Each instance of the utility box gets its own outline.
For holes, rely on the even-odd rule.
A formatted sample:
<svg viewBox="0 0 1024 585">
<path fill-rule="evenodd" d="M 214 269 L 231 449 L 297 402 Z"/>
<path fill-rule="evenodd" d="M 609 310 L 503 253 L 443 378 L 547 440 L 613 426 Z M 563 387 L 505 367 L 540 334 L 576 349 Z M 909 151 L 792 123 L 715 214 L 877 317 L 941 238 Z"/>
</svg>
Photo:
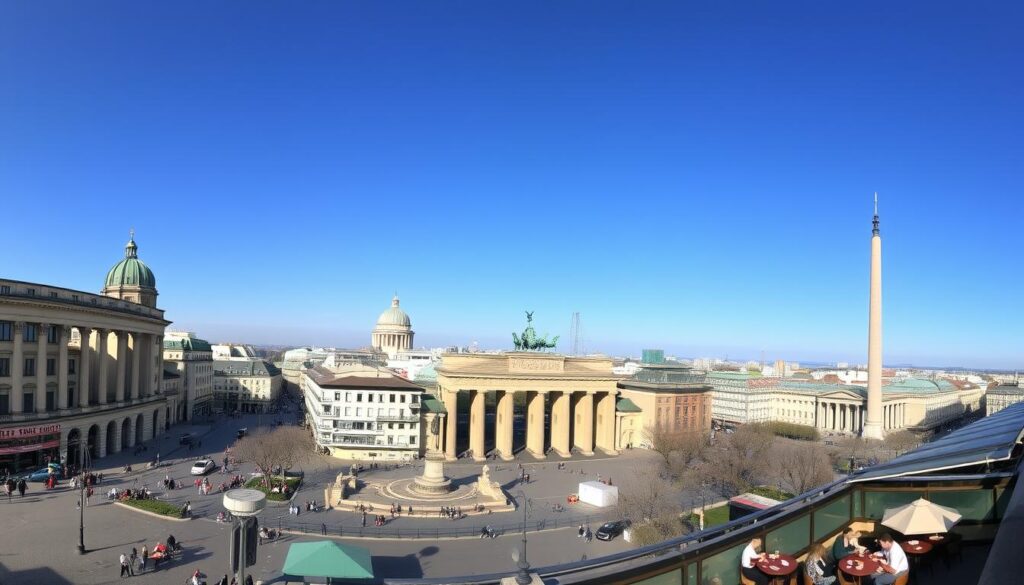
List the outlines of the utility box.
<svg viewBox="0 0 1024 585">
<path fill-rule="evenodd" d="M 581 482 L 578 487 L 578 495 L 580 501 L 597 507 L 609 507 L 616 506 L 618 501 L 618 488 L 615 486 L 610 486 L 597 481 L 588 481 L 586 482 Z"/>
</svg>

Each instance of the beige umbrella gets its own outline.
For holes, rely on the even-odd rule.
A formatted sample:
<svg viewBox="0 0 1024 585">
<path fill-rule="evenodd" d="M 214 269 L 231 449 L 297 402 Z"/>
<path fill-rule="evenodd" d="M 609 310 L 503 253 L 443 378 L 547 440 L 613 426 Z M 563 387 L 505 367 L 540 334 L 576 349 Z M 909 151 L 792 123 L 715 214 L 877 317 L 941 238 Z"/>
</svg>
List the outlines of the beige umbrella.
<svg viewBox="0 0 1024 585">
<path fill-rule="evenodd" d="M 961 515 L 954 509 L 939 505 L 921 498 L 908 504 L 894 508 L 886 509 L 882 520 L 882 524 L 905 535 L 945 533 L 961 519 Z"/>
</svg>

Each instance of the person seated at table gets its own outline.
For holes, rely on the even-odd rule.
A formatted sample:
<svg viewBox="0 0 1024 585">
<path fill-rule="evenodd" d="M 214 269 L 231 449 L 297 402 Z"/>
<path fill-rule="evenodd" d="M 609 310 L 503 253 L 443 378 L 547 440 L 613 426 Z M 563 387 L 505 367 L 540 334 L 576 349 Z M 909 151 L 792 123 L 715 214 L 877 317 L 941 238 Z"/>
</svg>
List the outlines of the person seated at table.
<svg viewBox="0 0 1024 585">
<path fill-rule="evenodd" d="M 860 536 L 859 532 L 851 527 L 847 527 L 844 531 L 842 535 L 838 536 L 832 546 L 832 563 L 836 564 L 843 558 L 855 552 L 862 552 L 866 549 L 859 544 L 857 540 Z"/>
<path fill-rule="evenodd" d="M 744 577 L 752 581 L 757 585 L 768 585 L 769 581 L 769 577 L 764 573 L 759 570 L 756 566 L 757 561 L 765 558 L 765 552 L 758 553 L 757 550 L 761 545 L 761 538 L 754 537 L 749 543 L 742 552 L 741 563 L 741 572 Z"/>
<path fill-rule="evenodd" d="M 826 547 L 821 543 L 814 543 L 805 562 L 805 570 L 807 575 L 815 585 L 832 585 L 836 580 L 831 564 L 826 561 L 827 551 Z"/>
<path fill-rule="evenodd" d="M 901 576 L 909 572 L 909 565 L 908 560 L 900 545 L 895 542 L 889 533 L 884 533 L 877 539 L 882 549 L 881 553 L 880 567 L 873 577 L 872 584 L 877 585 L 891 585 Z"/>
</svg>

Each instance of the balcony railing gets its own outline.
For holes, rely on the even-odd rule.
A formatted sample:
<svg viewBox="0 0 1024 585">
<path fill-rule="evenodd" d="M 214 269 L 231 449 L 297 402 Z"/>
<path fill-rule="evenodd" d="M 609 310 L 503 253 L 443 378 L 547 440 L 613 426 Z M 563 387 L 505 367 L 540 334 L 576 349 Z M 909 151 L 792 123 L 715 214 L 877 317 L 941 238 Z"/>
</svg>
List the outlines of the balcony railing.
<svg viewBox="0 0 1024 585">
<path fill-rule="evenodd" d="M 376 417 L 376 421 L 401 422 L 419 422 L 420 420 L 419 416 L 397 415 L 382 415 L 378 414 Z"/>
</svg>

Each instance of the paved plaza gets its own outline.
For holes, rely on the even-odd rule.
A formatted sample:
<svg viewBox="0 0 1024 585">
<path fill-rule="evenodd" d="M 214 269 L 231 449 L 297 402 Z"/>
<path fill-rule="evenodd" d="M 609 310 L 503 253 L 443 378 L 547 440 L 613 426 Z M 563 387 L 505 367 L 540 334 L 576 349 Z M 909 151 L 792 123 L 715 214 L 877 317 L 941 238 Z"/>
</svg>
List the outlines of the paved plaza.
<svg viewBox="0 0 1024 585">
<path fill-rule="evenodd" d="M 77 554 L 78 526 L 77 495 L 65 485 L 49 493 L 34 482 L 25 497 L 0 502 L 0 513 L 5 529 L 0 536 L 0 584 L 110 583 L 119 580 L 118 556 L 146 544 L 150 547 L 172 534 L 184 544 L 184 556 L 158 570 L 132 578 L 142 583 L 182 583 L 196 568 L 215 580 L 227 571 L 229 525 L 214 521 L 222 500 L 221 494 L 197 495 L 187 469 L 195 459 L 209 455 L 219 464 L 238 427 L 273 423 L 272 417 L 251 417 L 173 428 L 167 439 L 147 442 L 147 452 L 137 457 L 128 451 L 102 459 L 96 469 L 106 475 L 85 511 L 85 555 Z M 398 517 L 381 528 L 361 525 L 361 514 L 335 510 L 289 516 L 285 505 L 269 505 L 261 517 L 262 523 L 294 529 L 260 548 L 258 564 L 249 571 L 266 582 L 278 578 L 289 543 L 321 539 L 320 530 L 326 526 L 330 537 L 368 548 L 374 556 L 375 571 L 379 577 L 430 577 L 490 573 L 514 569 L 511 551 L 519 545 L 522 511 L 465 517 L 460 520 Z M 519 462 L 491 462 L 491 475 L 514 499 L 521 490 L 528 500 L 529 560 L 535 566 L 557 564 L 626 550 L 631 546 L 620 538 L 610 542 L 585 542 L 575 535 L 578 522 L 587 522 L 594 531 L 601 521 L 616 514 L 583 505 L 565 506 L 565 499 L 581 481 L 627 475 L 653 454 L 634 450 L 616 458 L 592 458 L 570 461 L 559 471 L 556 461 L 522 463 L 531 483 L 521 483 Z M 147 515 L 107 501 L 104 493 L 112 487 L 123 487 L 147 485 L 160 499 L 178 503 L 191 500 L 197 518 L 180 522 Z M 351 464 L 327 457 L 319 457 L 303 467 L 307 479 L 293 501 L 323 500 L 323 486 Z M 367 481 L 385 482 L 419 473 L 422 464 L 394 469 L 378 469 L 362 474 Z M 446 464 L 446 473 L 457 480 L 478 476 L 482 463 Z M 176 444 L 179 433 L 191 431 L 201 437 L 202 445 L 190 453 Z M 185 487 L 165 493 L 161 482 L 166 475 L 185 482 Z M 478 532 L 487 525 L 496 528 L 499 537 L 481 540 Z M 159 450 L 164 465 L 157 469 L 143 470 Z M 215 486 L 230 476 L 215 472 L 208 477 Z M 248 477 L 253 466 L 243 464 L 236 472 Z M 130 475 L 120 469 L 129 462 L 134 468 Z M 565 511 L 554 511 L 553 504 L 563 504 Z M 456 532 L 467 536 L 447 538 Z"/>
</svg>

